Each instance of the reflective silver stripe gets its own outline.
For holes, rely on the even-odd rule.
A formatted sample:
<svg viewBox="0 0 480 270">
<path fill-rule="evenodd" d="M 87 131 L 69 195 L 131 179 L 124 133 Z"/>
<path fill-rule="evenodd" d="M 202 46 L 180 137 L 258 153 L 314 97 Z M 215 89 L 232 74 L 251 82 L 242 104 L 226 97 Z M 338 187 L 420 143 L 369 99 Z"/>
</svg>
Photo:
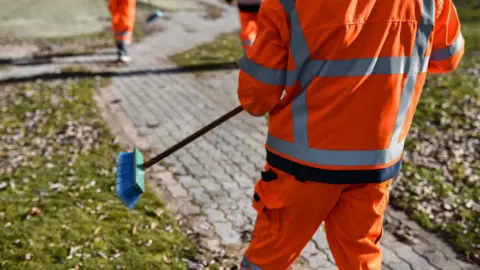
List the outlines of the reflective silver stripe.
<svg viewBox="0 0 480 270">
<path fill-rule="evenodd" d="M 422 16 L 417 30 L 415 43 L 412 56 L 424 60 L 420 63 L 422 70 L 428 68 L 428 61 L 425 56 L 429 43 L 429 39 L 433 30 L 434 23 L 435 5 L 434 0 L 422 0 Z M 406 119 L 408 110 L 417 80 L 418 73 L 410 73 L 407 77 L 402 92 L 399 106 L 390 145 L 394 145 L 398 143 L 399 138 Z"/>
<path fill-rule="evenodd" d="M 288 86 L 295 84 L 297 79 L 296 72 L 288 72 L 284 70 L 268 68 L 258 64 L 247 58 L 246 55 L 237 62 L 239 69 L 243 71 L 257 80 L 265 84 Z"/>
<path fill-rule="evenodd" d="M 400 74 L 425 72 L 427 67 L 424 63 L 426 60 L 416 57 L 392 57 L 370 58 L 342 60 L 312 60 L 306 63 L 305 67 L 299 78 L 297 70 L 284 71 L 284 70 L 267 68 L 256 63 L 245 56 L 238 61 L 240 69 L 259 81 L 267 84 L 291 86 L 299 79 L 303 89 L 307 87 L 313 77 L 362 76 L 380 74 Z M 286 77 L 284 81 L 282 76 Z"/>
<path fill-rule="evenodd" d="M 403 127 L 416 83 L 418 73 L 427 71 L 428 59 L 425 55 L 428 45 L 428 41 L 434 25 L 434 0 L 423 0 L 422 15 L 416 35 L 414 50 L 411 57 L 392 57 L 328 61 L 310 60 L 309 50 L 298 19 L 298 15 L 295 6 L 295 1 L 289 0 L 280 0 L 283 7 L 289 16 L 291 31 L 291 37 L 290 48 L 297 70 L 291 72 L 297 74 L 303 90 L 296 98 L 292 105 L 294 142 L 292 143 L 268 135 L 267 145 L 277 151 L 302 161 L 320 165 L 341 166 L 361 166 L 383 164 L 393 161 L 401 155 L 404 145 L 404 141 L 398 142 L 399 136 Z M 306 89 L 315 76 L 327 77 L 334 76 L 358 76 L 376 74 L 404 74 L 408 74 L 403 90 L 390 145 L 387 149 L 380 150 L 352 151 L 327 150 L 308 148 L 308 109 L 306 103 Z M 271 71 L 264 71 L 266 76 Z M 257 69 L 261 74 L 264 70 Z M 284 77 L 289 76 L 290 70 Z"/>
<path fill-rule="evenodd" d="M 243 40 L 242 43 L 243 46 L 249 46 L 253 45 L 253 42 L 255 41 L 251 40 Z"/>
<path fill-rule="evenodd" d="M 433 50 L 431 54 L 430 60 L 433 61 L 441 61 L 446 60 L 450 58 L 463 48 L 464 44 L 464 39 L 461 33 L 459 33 L 455 41 L 449 46 L 442 49 Z"/>
<path fill-rule="evenodd" d="M 362 166 L 382 164 L 392 161 L 399 157 L 403 150 L 404 142 L 393 145 L 387 149 L 382 150 L 360 151 L 351 151 L 327 150 L 315 149 L 301 146 L 299 147 L 295 137 L 295 143 L 286 142 L 271 135 L 269 135 L 267 141 L 267 145 L 273 149 L 278 151 L 291 157 L 302 161 L 320 165 L 341 166 Z"/>
<path fill-rule="evenodd" d="M 252 263 L 244 256 L 241 263 L 241 267 L 240 270 L 248 270 L 246 269 L 255 270 L 261 270 L 261 268 L 257 266 Z"/>
<path fill-rule="evenodd" d="M 132 34 L 130 31 L 123 31 L 116 33 L 115 36 L 128 36 Z"/>
</svg>

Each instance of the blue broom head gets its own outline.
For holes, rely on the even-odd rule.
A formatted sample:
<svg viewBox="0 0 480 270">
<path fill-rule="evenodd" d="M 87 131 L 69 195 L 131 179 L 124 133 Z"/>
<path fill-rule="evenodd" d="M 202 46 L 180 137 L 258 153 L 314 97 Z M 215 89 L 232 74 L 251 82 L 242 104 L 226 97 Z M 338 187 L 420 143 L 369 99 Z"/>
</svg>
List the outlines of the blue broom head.
<svg viewBox="0 0 480 270">
<path fill-rule="evenodd" d="M 159 18 L 164 16 L 163 12 L 162 12 L 158 10 L 159 11 L 157 11 L 153 13 L 146 19 L 146 23 L 149 24 L 153 23 L 155 20 Z"/>
<path fill-rule="evenodd" d="M 144 170 L 142 166 L 143 162 L 143 157 L 141 153 L 136 149 L 132 152 L 122 152 L 119 154 L 117 172 L 116 187 L 116 191 L 117 195 L 124 205 L 131 209 L 133 209 L 137 202 L 141 194 L 145 191 L 144 178 Z"/>
</svg>

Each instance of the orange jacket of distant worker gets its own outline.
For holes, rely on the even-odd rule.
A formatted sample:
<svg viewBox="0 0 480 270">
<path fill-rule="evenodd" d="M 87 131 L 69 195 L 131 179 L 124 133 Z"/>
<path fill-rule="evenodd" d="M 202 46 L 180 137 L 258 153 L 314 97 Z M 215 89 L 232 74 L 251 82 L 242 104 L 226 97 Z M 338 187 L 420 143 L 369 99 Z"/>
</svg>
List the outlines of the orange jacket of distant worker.
<svg viewBox="0 0 480 270">
<path fill-rule="evenodd" d="M 117 42 L 130 43 L 132 40 L 132 35 L 135 22 L 136 14 L 136 0 L 109 0 L 109 9 L 111 13 L 112 19 L 112 25 L 114 33 L 115 39 Z"/>
<path fill-rule="evenodd" d="M 241 29 L 240 32 L 240 37 L 242 44 L 242 49 L 246 52 L 250 49 L 256 37 L 258 29 L 257 18 L 260 7 L 263 0 L 238 0 L 237 6 L 238 6 L 240 22 Z"/>
<path fill-rule="evenodd" d="M 240 69 L 238 91 L 239 100 L 246 111 L 255 116 L 269 113 L 268 137 L 266 142 L 267 162 L 265 169 L 255 187 L 253 206 L 258 212 L 252 239 L 241 265 L 241 269 L 284 270 L 291 266 L 324 220 L 329 245 L 339 270 L 380 270 L 382 265 L 381 251 L 378 242 L 382 234 L 383 216 L 388 203 L 390 183 L 400 173 L 405 140 L 428 73 L 443 73 L 456 69 L 464 53 L 464 43 L 456 10 L 451 0 L 264 0 L 258 15 L 258 32 L 252 47 L 238 63 Z"/>
</svg>

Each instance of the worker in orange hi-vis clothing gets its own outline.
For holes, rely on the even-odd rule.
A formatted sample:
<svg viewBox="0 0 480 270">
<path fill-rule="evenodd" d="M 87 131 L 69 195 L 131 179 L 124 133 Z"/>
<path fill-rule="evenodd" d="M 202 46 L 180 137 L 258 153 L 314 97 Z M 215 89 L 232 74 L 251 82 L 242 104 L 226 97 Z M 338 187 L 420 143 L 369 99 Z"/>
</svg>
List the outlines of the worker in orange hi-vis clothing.
<svg viewBox="0 0 480 270">
<path fill-rule="evenodd" d="M 264 0 L 237 0 L 237 4 L 239 12 L 240 24 L 241 28 L 240 33 L 240 37 L 242 45 L 244 52 L 248 52 L 252 45 L 256 37 L 258 30 L 257 20 L 258 14 L 261 4 Z M 234 0 L 226 0 L 227 4 L 232 4 Z"/>
<path fill-rule="evenodd" d="M 109 9 L 111 13 L 112 19 L 112 25 L 116 42 L 117 50 L 118 60 L 124 62 L 128 62 L 132 60 L 128 53 L 127 49 L 127 45 L 131 43 L 132 39 L 132 35 L 136 17 L 136 0 L 109 0 Z"/>
<path fill-rule="evenodd" d="M 258 213 L 251 242 L 242 261 L 241 269 L 284 270 L 291 266 L 319 227 L 324 222 L 329 245 L 339 270 L 381 269 L 382 257 L 378 242 L 382 234 L 383 217 L 388 203 L 391 182 L 400 174 L 404 144 L 427 74 L 449 72 L 457 68 L 464 52 L 464 40 L 461 34 L 458 16 L 452 0 L 361 0 L 264 0 L 258 15 L 258 33 L 251 49 L 238 63 L 240 70 L 238 86 L 238 95 L 243 108 L 255 117 L 269 112 L 266 167 L 254 189 L 253 206 Z"/>
</svg>

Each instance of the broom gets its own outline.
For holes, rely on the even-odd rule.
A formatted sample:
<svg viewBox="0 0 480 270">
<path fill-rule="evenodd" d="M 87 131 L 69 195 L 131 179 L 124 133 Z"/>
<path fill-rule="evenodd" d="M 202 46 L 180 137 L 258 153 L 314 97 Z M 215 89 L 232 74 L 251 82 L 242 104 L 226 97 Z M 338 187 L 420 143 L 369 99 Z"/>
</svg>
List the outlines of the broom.
<svg viewBox="0 0 480 270">
<path fill-rule="evenodd" d="M 162 12 L 158 10 L 157 11 L 148 16 L 145 22 L 147 26 L 151 24 L 157 19 L 164 16 L 163 12 Z"/>
<path fill-rule="evenodd" d="M 142 154 L 138 149 L 134 149 L 133 152 L 122 152 L 119 154 L 116 180 L 116 191 L 117 195 L 124 205 L 131 209 L 133 209 L 141 194 L 145 192 L 145 183 L 144 178 L 145 170 L 157 163 L 206 133 L 239 113 L 243 110 L 242 106 L 239 106 L 219 118 L 173 146 L 149 160 L 145 162 Z"/>
<path fill-rule="evenodd" d="M 148 16 L 145 22 L 147 26 L 154 22 L 157 19 L 164 16 L 163 12 L 159 11 L 161 10 L 156 10 L 155 12 Z M 148 6 L 151 7 L 155 6 L 153 4 L 152 6 L 151 0 L 148 1 Z"/>
</svg>

